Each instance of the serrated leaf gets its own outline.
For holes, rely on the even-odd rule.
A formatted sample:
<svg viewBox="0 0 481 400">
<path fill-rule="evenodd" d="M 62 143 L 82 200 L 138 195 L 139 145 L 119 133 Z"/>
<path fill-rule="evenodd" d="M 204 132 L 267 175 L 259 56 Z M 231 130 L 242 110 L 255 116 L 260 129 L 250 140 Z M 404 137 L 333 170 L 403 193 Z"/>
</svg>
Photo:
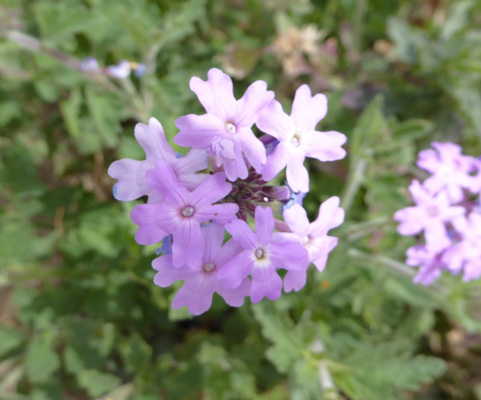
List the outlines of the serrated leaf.
<svg viewBox="0 0 481 400">
<path fill-rule="evenodd" d="M 60 363 L 58 355 L 52 350 L 50 341 L 41 336 L 35 336 L 28 347 L 26 357 L 26 370 L 29 380 L 33 382 L 44 382 L 50 379 L 59 367 Z"/>
<path fill-rule="evenodd" d="M 85 370 L 80 373 L 78 377 L 80 386 L 85 389 L 90 396 L 97 397 L 101 396 L 114 389 L 120 384 L 121 380 L 114 375 L 100 372 L 96 370 Z"/>
<path fill-rule="evenodd" d="M 15 329 L 9 328 L 0 323 L 0 357 L 2 357 L 19 346 L 22 342 L 23 338 L 21 332 Z"/>
<path fill-rule="evenodd" d="M 142 337 L 135 333 L 130 336 L 126 342 L 122 345 L 121 350 L 123 357 L 128 368 L 132 370 L 137 372 L 141 369 L 147 366 L 150 362 L 152 350 L 148 343 L 144 341 Z"/>
<path fill-rule="evenodd" d="M 97 133 L 103 140 L 103 141 L 107 147 L 114 147 L 117 143 L 117 137 L 120 130 L 119 121 L 121 117 L 122 106 L 116 97 L 98 93 L 90 87 L 86 89 L 86 101 Z"/>
<path fill-rule="evenodd" d="M 404 21 L 399 18 L 392 17 L 388 19 L 387 28 L 387 32 L 390 38 L 394 41 L 396 53 L 401 61 L 413 64 L 417 61 L 416 46 L 416 36 L 409 25 Z"/>
<path fill-rule="evenodd" d="M 355 165 L 358 159 L 370 156 L 370 150 L 373 145 L 379 145 L 379 143 L 384 141 L 385 133 L 387 130 L 387 123 L 382 110 L 384 100 L 382 95 L 377 95 L 370 103 L 359 119 L 353 131 L 350 141 L 350 147 L 351 151 L 350 155 L 351 159 L 351 168 Z"/>
<path fill-rule="evenodd" d="M 281 372 L 287 372 L 292 365 L 299 357 L 301 353 L 306 346 L 301 335 L 294 328 L 292 321 L 288 318 L 286 314 L 279 311 L 270 303 L 263 302 L 258 304 L 253 308 L 255 317 L 262 326 L 262 332 L 265 337 L 275 344 L 267 350 L 266 355 Z"/>
</svg>

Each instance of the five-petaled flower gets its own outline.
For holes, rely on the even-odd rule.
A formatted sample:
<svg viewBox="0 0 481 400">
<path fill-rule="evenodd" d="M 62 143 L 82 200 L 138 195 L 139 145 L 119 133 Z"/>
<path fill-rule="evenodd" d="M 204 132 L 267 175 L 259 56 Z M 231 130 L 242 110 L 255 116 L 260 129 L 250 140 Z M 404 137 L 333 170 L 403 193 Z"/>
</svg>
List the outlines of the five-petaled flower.
<svg viewBox="0 0 481 400">
<path fill-rule="evenodd" d="M 282 280 L 275 269 L 283 268 L 289 271 L 296 270 L 302 271 L 309 265 L 308 252 L 296 241 L 274 233 L 274 219 L 272 209 L 258 206 L 255 211 L 255 223 L 256 229 L 255 234 L 245 221 L 235 220 L 226 225 L 226 229 L 232 236 L 233 240 L 237 242 L 244 250 L 225 264 L 223 269 L 219 272 L 218 277 L 225 280 L 225 287 L 230 288 L 237 288 L 249 274 L 252 278 L 251 299 L 253 303 L 260 302 L 264 296 L 271 300 L 276 300 L 281 296 Z"/>
<path fill-rule="evenodd" d="M 254 134 L 251 129 L 262 109 L 274 99 L 274 93 L 268 90 L 265 82 L 257 81 L 250 85 L 241 99 L 236 100 L 233 94 L 233 86 L 231 78 L 220 70 L 213 67 L 208 73 L 208 81 L 203 81 L 199 78 L 193 77 L 190 82 L 190 87 L 195 93 L 207 112 L 204 116 L 191 114 L 178 118 L 176 122 L 179 132 L 174 140 L 178 145 L 206 149 L 216 162 L 217 168 L 223 165 L 228 180 L 233 181 L 239 178 L 244 179 L 248 177 L 248 169 L 243 156 L 244 154 L 249 162 L 258 172 L 266 161 L 266 151 L 262 143 Z"/>
<path fill-rule="evenodd" d="M 302 85 L 296 92 L 290 117 L 283 111 L 282 106 L 278 101 L 274 100 L 262 111 L 256 124 L 260 130 L 276 138 L 280 142 L 268 157 L 267 162 L 262 171 L 265 180 L 272 180 L 283 168 L 287 166 L 287 181 L 290 187 L 296 192 L 309 192 L 309 179 L 307 169 L 303 166 L 305 157 L 311 157 L 323 161 L 332 161 L 344 158 L 346 153 L 342 146 L 346 140 L 346 136 L 336 131 L 320 132 L 315 130 L 318 122 L 324 118 L 327 113 L 327 99 L 322 93 L 311 97 L 311 91 L 307 85 Z"/>
</svg>

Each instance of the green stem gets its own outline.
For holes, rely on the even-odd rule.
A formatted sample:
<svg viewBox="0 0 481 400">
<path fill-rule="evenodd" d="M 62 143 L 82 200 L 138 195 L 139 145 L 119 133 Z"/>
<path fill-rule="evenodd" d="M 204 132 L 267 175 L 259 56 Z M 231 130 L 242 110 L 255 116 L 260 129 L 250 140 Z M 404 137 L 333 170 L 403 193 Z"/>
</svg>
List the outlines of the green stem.
<svg viewBox="0 0 481 400">
<path fill-rule="evenodd" d="M 369 264 L 380 264 L 385 266 L 412 280 L 416 274 L 416 270 L 410 267 L 405 264 L 385 256 L 369 254 L 361 251 L 351 247 L 348 251 L 349 256 L 358 260 L 363 261 Z M 440 285 L 432 282 L 429 286 L 421 286 L 426 288 L 430 292 L 437 295 L 442 295 L 443 299 L 447 294 L 445 288 Z M 439 296 L 435 296 L 437 297 L 442 298 Z"/>
<path fill-rule="evenodd" d="M 367 165 L 367 161 L 363 159 L 359 159 L 357 162 L 353 172 L 351 172 L 347 185 L 342 196 L 341 206 L 347 214 L 351 207 L 355 197 L 362 184 L 364 180 L 365 172 Z"/>
<path fill-rule="evenodd" d="M 143 111 L 145 108 L 142 99 L 135 90 L 133 94 L 130 87 L 128 92 L 122 90 L 110 80 L 110 78 L 101 72 L 90 72 L 82 70 L 80 61 L 58 50 L 49 48 L 37 39 L 16 30 L 7 30 L 0 33 L 5 37 L 12 42 L 25 49 L 35 53 L 43 54 L 55 59 L 68 68 L 75 70 L 89 80 L 95 83 L 114 93 L 120 97 L 138 120 L 144 120 L 145 116 Z M 124 89 L 129 85 L 124 82 Z"/>
<path fill-rule="evenodd" d="M 348 226 L 342 231 L 342 236 L 346 237 L 347 241 L 353 241 L 359 238 L 364 236 L 370 232 L 382 226 L 390 223 L 391 219 L 387 217 L 380 217 L 375 219 L 366 221 Z"/>
</svg>

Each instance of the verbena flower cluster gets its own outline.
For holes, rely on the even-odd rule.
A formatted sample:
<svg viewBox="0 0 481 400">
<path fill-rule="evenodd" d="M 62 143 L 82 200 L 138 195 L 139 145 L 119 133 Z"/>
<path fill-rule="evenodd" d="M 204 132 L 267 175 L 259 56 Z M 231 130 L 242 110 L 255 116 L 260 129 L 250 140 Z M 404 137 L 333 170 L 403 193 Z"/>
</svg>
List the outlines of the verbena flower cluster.
<svg viewBox="0 0 481 400">
<path fill-rule="evenodd" d="M 422 183 L 414 179 L 409 189 L 416 206 L 399 209 L 393 217 L 399 222 L 398 231 L 403 235 L 418 235 L 424 232 L 424 241 L 416 246 L 409 248 L 407 252 L 407 265 L 420 266 L 414 281 L 427 285 L 439 277 L 444 270 L 456 275 L 462 274 L 464 281 L 480 278 L 481 274 L 481 210 L 479 200 L 481 189 L 481 160 L 462 154 L 461 146 L 451 143 L 432 142 L 433 149 L 421 150 L 417 162 L 418 167 L 429 172 L 430 176 Z"/>
<path fill-rule="evenodd" d="M 302 205 L 302 197 L 309 189 L 309 176 L 304 164 L 305 157 L 311 157 L 323 161 L 340 160 L 346 155 L 343 146 L 347 137 L 337 132 L 320 132 L 315 130 L 317 124 L 327 114 L 327 99 L 322 93 L 312 96 L 308 85 L 301 86 L 295 94 L 291 115 L 286 114 L 264 81 L 253 82 L 239 100 L 234 97 L 232 79 L 220 70 L 210 69 L 206 82 L 194 76 L 189 85 L 207 112 L 202 115 L 189 114 L 175 120 L 179 131 L 173 141 L 178 145 L 192 148 L 185 157 L 176 154 L 166 140 L 162 125 L 152 117 L 148 125 L 137 124 L 134 134 L 147 155 L 144 161 L 125 159 L 114 162 L 107 172 L 118 181 L 113 190 L 117 200 L 128 201 L 147 195 L 147 203 L 136 206 L 130 214 L 137 227 L 136 240 L 139 244 L 150 245 L 162 242 L 158 257 L 151 264 L 157 272 L 153 282 L 165 288 L 177 281 L 185 282 L 172 301 L 172 308 L 187 306 L 190 313 L 197 315 L 211 308 L 213 293 L 218 293 L 231 306 L 241 306 L 248 295 L 254 304 L 266 297 L 271 300 L 279 299 L 282 291 L 298 291 L 305 285 L 307 270 L 312 262 L 320 272 L 324 269 L 329 252 L 337 245 L 337 238 L 327 236 L 328 231 L 344 222 L 344 214 L 337 197 L 330 198 L 320 206 L 318 218 L 311 224 Z M 269 184 L 285 167 L 288 187 Z M 254 123 L 265 135 L 259 139 L 252 130 Z M 273 211 L 281 211 L 284 220 L 276 219 Z M 286 270 L 283 280 L 278 270 Z"/>
</svg>

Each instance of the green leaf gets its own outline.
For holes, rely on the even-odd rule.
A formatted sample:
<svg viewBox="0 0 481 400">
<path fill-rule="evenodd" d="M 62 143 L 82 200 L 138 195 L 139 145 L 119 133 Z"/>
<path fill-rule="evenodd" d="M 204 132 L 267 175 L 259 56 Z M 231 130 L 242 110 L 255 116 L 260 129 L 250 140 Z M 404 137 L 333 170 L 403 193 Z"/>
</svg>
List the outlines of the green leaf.
<svg viewBox="0 0 481 400">
<path fill-rule="evenodd" d="M 101 94 L 90 87 L 86 89 L 86 101 L 97 133 L 103 140 L 103 141 L 107 147 L 114 147 L 117 143 L 118 139 L 117 138 L 120 131 L 119 121 L 122 116 L 121 111 L 123 110 L 122 106 L 117 97 Z"/>
<path fill-rule="evenodd" d="M 35 336 L 27 348 L 26 361 L 26 370 L 28 378 L 33 382 L 44 382 L 50 379 L 59 367 L 60 363 L 58 355 L 52 350 L 50 341 L 42 336 Z"/>
<path fill-rule="evenodd" d="M 460 110 L 472 125 L 475 131 L 481 136 L 481 114 L 479 111 L 481 108 L 481 95 L 478 88 L 468 82 L 456 82 L 456 86 L 452 87 L 451 92 L 458 104 Z"/>
<path fill-rule="evenodd" d="M 359 158 L 363 158 L 370 157 L 372 147 L 386 141 L 386 133 L 388 130 L 387 122 L 382 111 L 384 100 L 383 95 L 377 95 L 370 103 L 359 119 L 353 131 L 351 140 L 350 141 L 350 147 L 351 151 L 350 156 L 350 162 L 351 168 L 355 167 Z"/>
<path fill-rule="evenodd" d="M 15 329 L 9 328 L 0 323 L 0 357 L 4 356 L 16 348 L 22 343 L 23 339 L 22 335 L 20 331 Z"/>
<path fill-rule="evenodd" d="M 149 365 L 152 354 L 152 350 L 148 343 L 144 341 L 142 337 L 134 332 L 128 339 L 121 347 L 121 351 L 127 367 L 134 371 L 138 372 L 140 369 L 144 368 Z"/>
<path fill-rule="evenodd" d="M 288 318 L 286 314 L 279 311 L 270 303 L 265 302 L 257 304 L 253 308 L 255 317 L 261 325 L 264 337 L 265 337 L 275 344 L 268 349 L 266 355 L 281 372 L 287 372 L 299 357 L 306 346 L 301 335 L 294 328 L 292 321 Z"/>
<path fill-rule="evenodd" d="M 92 15 L 88 11 L 86 7 L 81 4 L 67 1 L 55 2 L 49 0 L 40 2 L 34 4 L 34 9 L 39 26 L 44 36 L 56 43 L 70 40 L 70 35 L 79 32 L 88 31 L 93 21 Z"/>
<path fill-rule="evenodd" d="M 120 379 L 114 375 L 100 372 L 96 370 L 83 370 L 79 375 L 79 385 L 86 390 L 89 395 L 93 397 L 97 397 L 101 396 L 114 389 L 121 383 Z"/>
<path fill-rule="evenodd" d="M 390 17 L 387 23 L 387 32 L 390 38 L 394 41 L 396 53 L 401 61 L 412 64 L 417 63 L 417 54 L 416 47 L 417 36 L 406 22 L 398 18 Z"/>
<path fill-rule="evenodd" d="M 471 10 L 476 6 L 476 2 L 471 0 L 467 0 L 463 1 L 459 1 L 455 3 L 450 6 L 447 12 L 447 17 L 448 17 L 441 27 L 440 36 L 443 40 L 447 40 L 460 33 L 464 30 L 467 25 Z"/>
<path fill-rule="evenodd" d="M 402 391 L 419 389 L 420 385 L 428 382 L 444 373 L 446 369 L 446 363 L 442 360 L 432 357 L 420 355 L 412 357 L 404 348 L 408 342 L 402 343 L 399 339 L 397 342 L 377 344 L 369 344 L 358 342 L 354 351 L 345 358 L 341 363 L 348 368 L 333 371 L 334 382 L 353 400 L 381 400 L 398 398 Z"/>
</svg>

